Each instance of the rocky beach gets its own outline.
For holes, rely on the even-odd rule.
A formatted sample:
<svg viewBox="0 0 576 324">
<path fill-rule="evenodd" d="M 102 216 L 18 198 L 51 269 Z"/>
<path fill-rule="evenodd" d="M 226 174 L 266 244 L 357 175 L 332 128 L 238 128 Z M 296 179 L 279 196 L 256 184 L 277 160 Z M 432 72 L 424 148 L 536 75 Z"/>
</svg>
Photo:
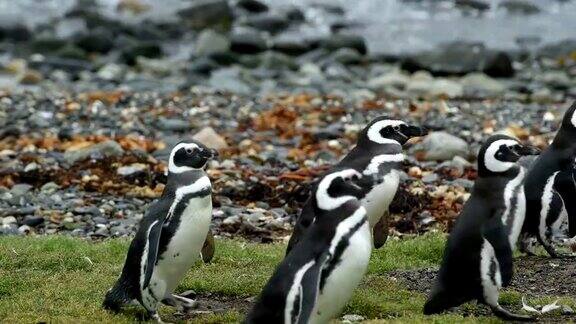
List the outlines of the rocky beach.
<svg viewBox="0 0 576 324">
<path fill-rule="evenodd" d="M 424 125 L 433 133 L 409 144 L 399 191 L 390 210 L 392 236 L 448 230 L 466 199 L 476 176 L 475 156 L 481 142 L 490 134 L 505 132 L 544 149 L 552 138 L 565 109 L 576 99 L 576 39 L 559 40 L 519 34 L 516 49 L 495 48 L 472 39 L 457 39 L 429 48 L 399 53 L 371 51 L 375 44 L 363 35 L 357 20 L 348 19 L 347 7 L 326 3 L 295 2 L 288 4 L 250 0 L 168 1 L 164 8 L 153 1 L 46 1 L 55 6 L 40 20 L 2 19 L 0 26 L 0 235 L 39 235 L 59 233 L 95 239 L 132 235 L 148 204 L 163 191 L 168 152 L 182 138 L 192 137 L 220 151 L 220 158 L 208 167 L 214 190 L 213 232 L 218 236 L 243 237 L 259 242 L 285 240 L 315 178 L 349 151 L 359 130 L 375 116 L 386 115 Z M 528 1 L 475 1 L 446 1 L 455 14 L 480 16 L 489 9 L 513 20 L 547 11 Z M 151 19 L 156 11 L 170 19 Z"/>
</svg>

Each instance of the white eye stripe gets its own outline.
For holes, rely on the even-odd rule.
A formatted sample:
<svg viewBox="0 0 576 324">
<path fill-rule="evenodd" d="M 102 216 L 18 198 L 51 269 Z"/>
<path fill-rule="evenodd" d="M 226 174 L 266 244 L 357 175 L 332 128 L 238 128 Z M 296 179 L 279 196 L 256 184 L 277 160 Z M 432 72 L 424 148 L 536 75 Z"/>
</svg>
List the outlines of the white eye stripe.
<svg viewBox="0 0 576 324">
<path fill-rule="evenodd" d="M 571 121 L 572 124 L 575 128 L 576 126 L 576 109 L 572 114 Z"/>
<path fill-rule="evenodd" d="M 332 182 L 337 178 L 341 178 L 346 179 L 351 178 L 355 176 L 361 179 L 362 175 L 355 170 L 351 169 L 348 169 L 332 173 L 324 177 L 319 184 L 316 193 L 316 200 L 319 208 L 325 210 L 331 210 L 335 209 L 339 207 L 348 201 L 356 198 L 352 196 L 341 196 L 336 198 L 329 196 L 328 190 Z"/>
<path fill-rule="evenodd" d="M 484 162 L 487 169 L 493 172 L 503 172 L 513 167 L 517 163 L 513 162 L 508 162 L 499 160 L 495 157 L 502 145 L 504 145 L 509 147 L 513 146 L 518 145 L 517 141 L 513 140 L 501 139 L 503 140 L 498 140 L 492 143 L 486 150 L 484 158 Z"/>
<path fill-rule="evenodd" d="M 405 124 L 403 121 L 397 120 L 382 120 L 375 123 L 368 129 L 367 134 L 368 139 L 374 142 L 381 144 L 396 144 L 400 145 L 400 143 L 392 139 L 384 138 L 380 133 L 381 130 L 386 127 L 391 126 L 395 128 Z"/>
<path fill-rule="evenodd" d="M 169 160 L 169 164 L 168 168 L 169 172 L 174 173 L 180 173 L 193 170 L 195 169 L 188 166 L 177 166 L 174 162 L 174 157 L 175 153 L 184 148 L 186 151 L 191 150 L 199 149 L 198 145 L 194 143 L 178 143 L 172 150 L 170 154 Z"/>
</svg>

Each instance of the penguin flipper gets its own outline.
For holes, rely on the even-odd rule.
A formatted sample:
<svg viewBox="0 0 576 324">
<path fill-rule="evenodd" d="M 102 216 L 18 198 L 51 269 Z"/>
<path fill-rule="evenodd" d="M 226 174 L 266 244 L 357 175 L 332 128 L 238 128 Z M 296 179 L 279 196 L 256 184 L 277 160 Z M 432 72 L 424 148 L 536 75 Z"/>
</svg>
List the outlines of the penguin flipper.
<svg viewBox="0 0 576 324">
<path fill-rule="evenodd" d="M 374 248 L 378 249 L 383 246 L 386 242 L 388 237 L 389 231 L 389 212 L 385 211 L 378 222 L 375 225 L 372 230 L 373 234 Z"/>
<path fill-rule="evenodd" d="M 502 223 L 500 216 L 502 215 L 502 210 L 498 209 L 492 216 L 482 227 L 482 235 L 492 246 L 499 265 L 502 281 L 502 285 L 505 287 L 511 282 L 513 274 L 513 254 L 507 233 L 506 228 Z"/>
<path fill-rule="evenodd" d="M 302 302 L 300 312 L 297 323 L 300 324 L 305 324 L 309 322 L 319 293 L 322 270 L 330 258 L 330 254 L 325 251 L 318 259 L 314 266 L 308 270 L 302 279 L 301 286 L 303 286 L 301 300 Z"/>
<path fill-rule="evenodd" d="M 142 257 L 146 259 L 145 276 L 143 287 L 144 288 L 148 287 L 152 276 L 157 259 L 157 256 L 159 248 L 159 244 L 163 225 L 165 220 L 156 220 L 151 223 L 148 229 L 148 234 L 146 238 L 146 245 L 148 249 Z"/>
<path fill-rule="evenodd" d="M 286 251 L 287 256 L 292 249 L 302 238 L 305 232 L 310 226 L 314 221 L 315 216 L 312 204 L 311 198 L 309 198 L 302 210 L 297 220 L 291 237 L 288 243 Z"/>
<path fill-rule="evenodd" d="M 572 237 L 576 236 L 576 201 L 573 200 L 576 196 L 576 169 L 570 169 L 570 170 L 559 172 L 555 178 L 554 185 L 553 189 L 557 192 L 561 199 L 568 215 L 569 236 Z"/>
</svg>

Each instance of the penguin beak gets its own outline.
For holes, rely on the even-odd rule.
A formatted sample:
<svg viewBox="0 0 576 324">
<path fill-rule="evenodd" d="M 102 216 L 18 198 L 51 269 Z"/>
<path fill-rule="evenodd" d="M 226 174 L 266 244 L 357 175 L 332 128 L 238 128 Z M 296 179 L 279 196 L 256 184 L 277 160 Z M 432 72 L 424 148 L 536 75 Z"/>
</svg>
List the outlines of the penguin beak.
<svg viewBox="0 0 576 324">
<path fill-rule="evenodd" d="M 202 152 L 202 154 L 203 156 L 208 159 L 213 159 L 219 156 L 219 154 L 217 150 L 213 149 L 207 149 Z"/>
<path fill-rule="evenodd" d="M 213 159 L 218 157 L 219 156 L 219 152 L 215 149 L 210 149 L 209 152 L 210 152 L 210 156 L 209 158 Z"/>
<path fill-rule="evenodd" d="M 424 136 L 428 134 L 428 130 L 424 127 L 422 127 L 410 125 L 407 129 L 404 134 L 405 135 L 409 137 L 417 137 Z"/>
<path fill-rule="evenodd" d="M 542 152 L 541 151 L 539 148 L 532 146 L 528 145 L 524 145 L 519 149 L 517 153 L 523 156 L 534 155 L 538 155 Z"/>
</svg>

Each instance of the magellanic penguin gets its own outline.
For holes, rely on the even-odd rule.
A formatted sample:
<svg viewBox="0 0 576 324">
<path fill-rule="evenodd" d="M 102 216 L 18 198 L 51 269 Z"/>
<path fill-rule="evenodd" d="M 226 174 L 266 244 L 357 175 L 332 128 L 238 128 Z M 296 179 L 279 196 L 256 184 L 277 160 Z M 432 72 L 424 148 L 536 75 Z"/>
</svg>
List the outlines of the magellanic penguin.
<svg viewBox="0 0 576 324">
<path fill-rule="evenodd" d="M 362 175 L 353 169 L 336 170 L 324 176 L 318 184 L 315 193 L 314 215 L 316 220 L 293 247 L 291 251 L 279 265 L 259 296 L 257 301 L 245 320 L 246 323 L 325 323 L 338 315 L 346 304 L 365 273 L 369 262 L 372 246 L 370 231 L 365 208 L 360 204 L 357 197 L 362 196 L 364 191 L 356 182 Z"/>
<path fill-rule="evenodd" d="M 471 300 L 477 300 L 490 306 L 496 315 L 506 320 L 531 320 L 529 316 L 514 314 L 501 307 L 498 301 L 500 288 L 509 285 L 513 272 L 512 258 L 513 248 L 520 233 L 525 211 L 525 203 L 523 185 L 526 171 L 516 163 L 521 156 L 539 154 L 538 149 L 520 144 L 516 139 L 503 135 L 494 135 L 487 140 L 481 148 L 478 157 L 478 176 L 469 199 L 466 203 L 448 239 L 443 259 L 434 287 L 424 307 L 424 314 L 436 314 Z"/>
<path fill-rule="evenodd" d="M 568 221 L 570 236 L 576 235 L 576 213 L 567 213 L 563 200 L 568 201 L 574 200 L 574 196 L 570 196 L 570 188 L 565 185 L 571 183 L 573 165 L 576 157 L 576 102 L 565 113 L 561 126 L 552 143 L 543 152 L 533 164 L 530 169 L 526 178 L 525 189 L 527 204 L 527 211 L 525 223 L 522 231 L 526 237 L 535 235 L 538 240 L 552 257 L 562 256 L 556 249 L 552 241 L 554 234 L 562 231 L 561 227 Z M 561 197 L 560 193 L 564 193 L 565 197 Z"/>
<path fill-rule="evenodd" d="M 147 310 L 150 316 L 160 322 L 161 320 L 157 312 L 158 303 L 162 302 L 182 310 L 194 306 L 194 301 L 174 294 L 174 290 L 195 261 L 200 257 L 200 253 L 211 223 L 212 213 L 211 183 L 204 169 L 209 160 L 218 154 L 197 141 L 184 141 L 177 144 L 172 150 L 169 158 L 167 183 L 161 197 L 151 205 L 141 222 L 135 237 L 131 243 L 122 272 L 112 289 L 107 292 L 103 305 L 106 309 L 119 310 L 121 306 L 136 300 Z"/>
<path fill-rule="evenodd" d="M 357 145 L 336 165 L 331 169 L 351 168 L 362 174 L 363 178 L 359 183 L 363 190 L 360 200 L 362 205 L 367 209 L 369 223 L 372 229 L 382 219 L 386 221 L 383 216 L 388 212 L 388 208 L 396 193 L 399 183 L 399 175 L 397 170 L 405 159 L 401 148 L 411 137 L 423 136 L 427 134 L 426 130 L 420 127 L 411 125 L 399 120 L 388 119 L 384 117 L 378 117 L 368 124 L 359 134 Z M 287 253 L 291 250 L 314 221 L 315 195 L 313 191 L 305 204 L 296 223 L 293 233 L 288 244 Z M 374 242 L 376 249 L 385 243 L 388 230 L 386 226 L 384 235 L 379 242 Z"/>
</svg>

